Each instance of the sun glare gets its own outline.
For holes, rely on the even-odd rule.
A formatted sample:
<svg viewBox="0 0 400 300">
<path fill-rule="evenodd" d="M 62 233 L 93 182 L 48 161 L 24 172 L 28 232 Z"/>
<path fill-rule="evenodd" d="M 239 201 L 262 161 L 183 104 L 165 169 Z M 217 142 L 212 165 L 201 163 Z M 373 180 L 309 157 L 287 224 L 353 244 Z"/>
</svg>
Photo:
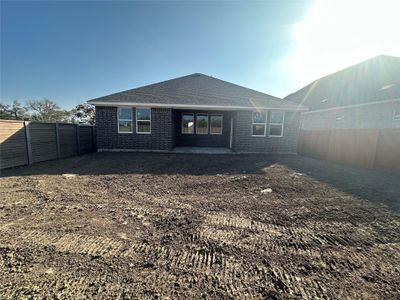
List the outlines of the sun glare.
<svg viewBox="0 0 400 300">
<path fill-rule="evenodd" d="M 323 76 L 371 57 L 381 54 L 400 56 L 400 1 L 360 1 L 356 0 L 340 1 L 316 1 L 302 22 L 295 26 L 293 32 L 294 47 L 286 62 L 289 73 L 295 76 L 294 80 L 303 85 Z"/>
</svg>

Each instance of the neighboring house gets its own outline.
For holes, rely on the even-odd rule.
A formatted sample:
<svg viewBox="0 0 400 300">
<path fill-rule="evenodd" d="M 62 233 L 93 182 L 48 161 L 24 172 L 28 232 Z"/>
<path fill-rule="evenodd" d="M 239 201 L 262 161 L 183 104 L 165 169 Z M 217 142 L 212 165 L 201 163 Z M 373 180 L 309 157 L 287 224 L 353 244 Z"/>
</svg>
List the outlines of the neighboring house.
<svg viewBox="0 0 400 300">
<path fill-rule="evenodd" d="M 297 149 L 300 112 L 306 110 L 305 106 L 300 105 L 212 77 L 198 73 L 117 93 L 87 101 L 96 106 L 97 143 L 99 151 L 118 150 L 170 151 L 177 147 L 222 147 L 231 149 L 238 152 L 264 152 L 271 153 L 276 152 L 295 153 Z"/>
<path fill-rule="evenodd" d="M 348 129 L 353 128 L 400 128 L 400 58 L 391 56 L 381 55 L 360 63 L 317 80 L 296 92 L 289 95 L 284 99 L 307 106 L 311 111 L 302 114 L 302 129 L 310 130 L 338 128 Z"/>
<path fill-rule="evenodd" d="M 299 146 L 299 153 L 327 160 L 351 165 L 390 170 L 400 170 L 400 58 L 381 55 L 319 79 L 285 98 L 286 99 L 306 106 L 311 110 L 301 114 L 301 128 Z"/>
</svg>

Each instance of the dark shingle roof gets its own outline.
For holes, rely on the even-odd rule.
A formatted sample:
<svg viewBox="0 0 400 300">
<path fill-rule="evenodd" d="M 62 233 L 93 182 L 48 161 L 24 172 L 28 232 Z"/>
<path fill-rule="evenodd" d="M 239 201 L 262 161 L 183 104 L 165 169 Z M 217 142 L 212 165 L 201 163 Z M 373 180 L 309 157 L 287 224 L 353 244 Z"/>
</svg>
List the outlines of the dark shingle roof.
<svg viewBox="0 0 400 300">
<path fill-rule="evenodd" d="M 400 58 L 391 56 L 381 55 L 329 75 L 315 81 L 303 88 L 292 94 L 289 95 L 284 99 L 305 105 L 312 110 L 321 109 L 379 101 L 400 98 Z"/>
<path fill-rule="evenodd" d="M 237 107 L 246 108 L 260 108 L 281 109 L 294 110 L 301 109 L 306 110 L 303 106 L 266 94 L 199 73 L 194 74 L 165 81 L 125 91 L 102 97 L 90 100 L 89 103 L 100 105 L 101 104 L 139 104 L 156 104 L 175 106 L 211 106 L 231 108 Z"/>
</svg>

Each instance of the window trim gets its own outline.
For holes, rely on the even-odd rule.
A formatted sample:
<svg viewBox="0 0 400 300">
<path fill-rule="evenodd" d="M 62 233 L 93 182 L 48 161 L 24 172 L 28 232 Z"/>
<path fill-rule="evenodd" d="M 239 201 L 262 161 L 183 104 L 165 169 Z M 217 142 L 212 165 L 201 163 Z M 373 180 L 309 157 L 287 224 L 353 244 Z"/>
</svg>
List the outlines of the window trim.
<svg viewBox="0 0 400 300">
<path fill-rule="evenodd" d="M 268 135 L 270 137 L 283 137 L 284 128 L 285 112 L 286 111 L 271 111 L 271 115 L 273 113 L 279 112 L 283 113 L 282 122 L 283 123 L 276 123 L 272 122 L 272 124 L 270 121 L 268 128 L 269 126 Z M 281 135 L 271 135 L 270 132 L 271 125 L 281 125 L 282 130 L 281 131 Z M 272 120 L 272 116 L 270 119 Z"/>
<path fill-rule="evenodd" d="M 152 123 L 151 119 L 152 111 L 150 107 L 136 107 L 135 109 L 136 133 L 139 134 L 151 134 L 151 127 L 152 129 L 151 123 Z M 150 110 L 150 116 L 149 120 L 138 120 L 137 115 L 138 109 L 146 109 Z M 150 126 L 150 131 L 148 132 L 139 132 L 138 129 L 138 122 L 149 122 Z"/>
<path fill-rule="evenodd" d="M 251 136 L 254 137 L 266 137 L 266 131 L 268 118 L 268 114 L 267 111 L 252 111 L 252 115 L 251 132 Z M 264 112 L 265 114 L 265 122 L 263 123 L 254 123 L 254 113 L 258 113 L 256 112 Z M 254 135 L 253 132 L 253 125 L 264 125 L 264 131 L 263 135 Z"/>
<path fill-rule="evenodd" d="M 223 114 L 211 114 L 209 117 L 209 124 L 210 122 L 209 131 L 210 135 L 222 135 L 223 131 Z M 212 128 L 212 120 L 211 120 L 213 116 L 217 117 L 221 116 L 221 131 L 218 133 L 212 133 L 211 126 Z"/>
<path fill-rule="evenodd" d="M 209 114 L 207 113 L 196 113 L 195 128 L 195 134 L 198 135 L 208 135 L 209 133 Z M 200 115 L 207 116 L 207 132 L 205 133 L 198 133 L 197 131 L 198 127 L 197 116 Z"/>
<path fill-rule="evenodd" d="M 133 111 L 132 107 L 117 107 L 117 126 L 118 134 L 132 134 L 133 132 Z M 120 120 L 124 121 L 129 121 L 129 119 L 120 119 L 119 114 L 119 113 L 121 109 L 130 109 L 131 115 L 131 120 L 130 118 L 131 126 L 130 125 L 131 129 L 130 131 L 120 131 L 120 125 L 119 127 Z"/>
<path fill-rule="evenodd" d="M 193 113 L 181 113 L 181 134 L 190 135 L 194 135 L 195 133 L 196 126 L 195 125 L 195 114 Z M 183 132 L 183 115 L 191 115 L 193 118 L 193 133 L 187 133 Z"/>
<path fill-rule="evenodd" d="M 400 121 L 400 107 L 396 108 L 396 106 L 393 110 L 393 115 L 392 120 L 395 121 Z"/>
</svg>

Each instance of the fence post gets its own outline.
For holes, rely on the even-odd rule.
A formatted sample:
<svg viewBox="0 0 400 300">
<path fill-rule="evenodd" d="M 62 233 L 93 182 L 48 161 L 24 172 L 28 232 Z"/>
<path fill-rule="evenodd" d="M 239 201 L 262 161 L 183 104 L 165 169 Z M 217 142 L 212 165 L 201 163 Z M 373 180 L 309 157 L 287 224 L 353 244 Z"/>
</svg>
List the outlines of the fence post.
<svg viewBox="0 0 400 300">
<path fill-rule="evenodd" d="M 377 140 L 376 138 L 375 149 L 374 155 L 373 157 L 372 168 L 377 169 L 378 167 L 377 162 L 377 158 L 379 146 L 380 138 L 382 134 L 382 129 L 380 129 L 382 128 L 378 129 Z"/>
<path fill-rule="evenodd" d="M 92 144 L 92 151 L 94 151 L 96 147 L 96 144 L 94 130 L 94 125 L 91 126 L 91 130 L 92 140 L 91 138 Z"/>
<path fill-rule="evenodd" d="M 60 147 L 59 130 L 59 125 L 56 121 L 55 126 L 56 138 L 57 154 L 57 159 L 60 159 L 61 158 Z"/>
<path fill-rule="evenodd" d="M 27 151 L 28 165 L 31 165 L 32 163 L 32 154 L 31 139 L 29 129 L 29 123 L 28 121 L 24 121 L 24 125 L 26 145 Z"/>
<path fill-rule="evenodd" d="M 76 124 L 76 131 L 77 147 L 77 155 L 81 154 L 80 153 L 80 143 L 79 130 L 79 126 L 80 125 Z"/>
</svg>

